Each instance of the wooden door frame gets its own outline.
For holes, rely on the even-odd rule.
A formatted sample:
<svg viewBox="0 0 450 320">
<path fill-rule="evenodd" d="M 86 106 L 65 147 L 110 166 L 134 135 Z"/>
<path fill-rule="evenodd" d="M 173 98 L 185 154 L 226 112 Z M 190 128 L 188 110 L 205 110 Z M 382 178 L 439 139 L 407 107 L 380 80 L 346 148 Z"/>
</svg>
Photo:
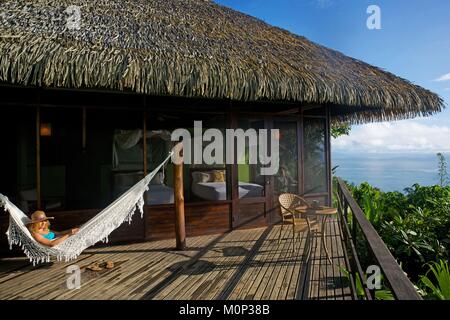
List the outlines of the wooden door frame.
<svg viewBox="0 0 450 320">
<path fill-rule="evenodd" d="M 310 106 L 307 108 L 302 108 L 300 113 L 301 119 L 301 151 L 302 183 L 301 189 L 299 194 L 304 196 L 307 198 L 313 198 L 322 197 L 326 198 L 325 205 L 332 205 L 332 181 L 331 158 L 331 111 L 329 105 L 318 105 L 316 106 Z M 304 188 L 305 181 L 304 176 L 304 156 L 305 152 L 304 135 L 304 126 L 305 118 L 312 119 L 323 119 L 325 122 L 325 133 L 324 131 L 325 139 L 324 144 L 325 152 L 326 174 L 327 180 L 326 184 L 327 188 L 326 192 L 315 193 L 311 193 L 307 195 L 304 194 L 305 191 Z M 304 111 L 316 109 L 321 109 L 322 107 L 325 111 L 323 115 L 304 115 Z"/>
<path fill-rule="evenodd" d="M 297 139 L 297 181 L 298 179 L 297 188 L 297 193 L 302 195 L 303 189 L 303 147 L 303 118 L 299 109 L 299 114 L 297 115 L 285 116 L 287 115 L 271 116 L 270 119 L 272 129 L 276 121 L 282 121 L 295 123 L 296 127 Z M 278 204 L 275 198 L 274 181 L 274 176 L 271 176 L 272 181 L 271 185 L 271 193 L 270 197 L 272 201 L 269 208 L 274 214 L 278 208 Z M 273 214 L 271 214 L 271 218 L 270 223 L 274 223 L 278 220 L 273 219 Z"/>
<path fill-rule="evenodd" d="M 229 180 L 227 183 L 227 188 L 230 188 L 231 209 L 230 216 L 230 230 L 240 226 L 237 224 L 239 212 L 239 205 L 252 204 L 264 204 L 264 216 L 267 224 L 271 224 L 275 222 L 274 213 L 278 206 L 274 198 L 274 176 L 265 176 L 264 183 L 265 193 L 264 197 L 249 198 L 239 199 L 238 184 L 238 165 L 235 157 L 233 165 L 227 165 Z M 284 115 L 264 114 L 259 115 L 254 113 L 238 112 L 230 112 L 228 124 L 230 129 L 237 129 L 237 124 L 239 119 L 259 119 L 264 121 L 264 129 L 273 129 L 275 121 L 286 121 L 296 123 L 297 139 L 297 156 L 298 162 L 297 171 L 298 187 L 298 191 L 300 195 L 303 190 L 303 138 L 302 134 L 303 130 L 302 115 L 300 111 L 298 115 L 288 116 Z M 236 158 L 237 148 L 236 143 L 234 152 Z"/>
</svg>

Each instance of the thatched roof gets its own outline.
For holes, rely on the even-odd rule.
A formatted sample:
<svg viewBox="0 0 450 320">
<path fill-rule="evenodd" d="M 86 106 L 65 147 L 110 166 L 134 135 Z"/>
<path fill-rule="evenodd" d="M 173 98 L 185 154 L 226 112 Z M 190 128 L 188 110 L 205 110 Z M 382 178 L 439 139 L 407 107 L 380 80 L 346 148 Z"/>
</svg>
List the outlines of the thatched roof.
<svg viewBox="0 0 450 320">
<path fill-rule="evenodd" d="M 302 37 L 269 25 L 255 18 L 205 0 L 118 0 L 104 1 L 58 0 L 10 1 L 0 0 L 0 82 L 29 85 L 76 88 L 102 88 L 116 90 L 128 90 L 151 95 L 169 95 L 228 99 L 244 101 L 267 100 L 333 104 L 339 112 L 334 112 L 339 119 L 355 122 L 400 119 L 435 113 L 443 109 L 443 101 L 435 94 L 394 75 L 314 43 Z M 78 5 L 81 9 L 81 30 L 65 28 L 68 15 L 64 12 L 69 5 Z"/>
</svg>

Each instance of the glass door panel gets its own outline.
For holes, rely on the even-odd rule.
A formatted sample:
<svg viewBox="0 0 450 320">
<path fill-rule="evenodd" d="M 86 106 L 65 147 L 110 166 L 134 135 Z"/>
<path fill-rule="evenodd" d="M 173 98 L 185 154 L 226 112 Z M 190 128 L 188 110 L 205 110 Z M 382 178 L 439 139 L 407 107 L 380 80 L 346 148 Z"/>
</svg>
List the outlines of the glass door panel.
<svg viewBox="0 0 450 320">
<path fill-rule="evenodd" d="M 259 162 L 258 151 L 259 149 L 258 140 L 255 141 L 253 136 L 253 144 L 247 135 L 245 141 L 245 146 L 242 138 L 240 141 L 235 140 L 236 146 L 235 150 L 244 148 L 242 154 L 236 154 L 237 168 L 237 180 L 234 187 L 237 189 L 238 200 L 237 211 L 233 215 L 233 228 L 249 228 L 262 226 L 266 226 L 266 212 L 267 208 L 266 201 L 267 190 L 266 185 L 267 177 L 261 174 L 261 163 Z M 237 125 L 237 129 L 241 129 L 245 132 L 250 133 L 249 129 L 254 129 L 256 134 L 262 129 L 266 129 L 266 121 L 263 119 L 253 119 L 242 116 L 238 121 Z"/>
<path fill-rule="evenodd" d="M 327 192 L 327 176 L 326 153 L 326 119 L 316 118 L 310 118 L 304 117 L 304 174 L 305 178 L 304 185 L 304 194 L 318 194 Z"/>
<path fill-rule="evenodd" d="M 279 130 L 278 140 L 279 138 L 279 168 L 278 172 L 274 177 L 274 196 L 284 193 L 291 193 L 298 194 L 299 190 L 299 161 L 298 148 L 297 125 L 297 121 L 290 121 L 274 121 L 273 128 Z"/>
<path fill-rule="evenodd" d="M 262 175 L 261 168 L 267 166 L 260 163 L 259 158 L 256 163 L 250 163 L 249 158 L 249 151 L 248 140 L 245 149 L 244 156 L 244 161 L 237 165 L 239 194 L 238 209 L 235 221 L 235 225 L 257 226 L 277 221 L 278 217 L 278 198 L 279 194 L 288 192 L 298 194 L 300 190 L 299 178 L 300 178 L 299 170 L 300 166 L 299 159 L 299 152 L 298 148 L 299 142 L 298 132 L 299 128 L 297 119 L 268 118 L 262 119 L 241 118 L 238 122 L 238 128 L 245 130 L 255 129 L 258 134 L 258 129 L 279 129 L 279 134 L 277 137 L 279 145 L 279 170 L 273 175 Z M 267 150 L 271 150 L 270 145 L 270 140 L 271 134 L 268 132 Z M 258 138 L 258 157 L 261 146 Z M 275 155 L 269 154 L 273 162 Z"/>
<path fill-rule="evenodd" d="M 258 154 L 259 146 L 253 147 L 252 148 L 250 140 L 247 136 L 245 139 L 245 145 L 244 154 L 238 155 L 236 156 L 241 158 L 237 159 L 238 175 L 238 189 L 239 199 L 257 198 L 264 197 L 266 193 L 265 188 L 266 182 L 265 176 L 261 175 L 261 165 L 258 158 Z M 257 134 L 260 129 L 264 129 L 264 120 L 256 119 L 241 119 L 238 123 L 238 129 L 242 129 L 245 132 L 250 129 L 254 129 Z M 254 156 L 256 155 L 256 163 L 250 159 L 252 151 Z M 241 142 L 237 141 L 237 143 L 243 143 Z"/>
</svg>

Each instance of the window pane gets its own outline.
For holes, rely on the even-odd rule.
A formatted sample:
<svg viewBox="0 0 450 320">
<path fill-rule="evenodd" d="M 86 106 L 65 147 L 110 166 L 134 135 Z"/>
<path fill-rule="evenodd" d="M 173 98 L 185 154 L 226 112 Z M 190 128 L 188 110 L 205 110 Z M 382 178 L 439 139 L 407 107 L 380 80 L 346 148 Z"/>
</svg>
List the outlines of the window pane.
<svg viewBox="0 0 450 320">
<path fill-rule="evenodd" d="M 326 126 L 325 119 L 309 118 L 304 118 L 304 176 L 305 180 L 304 189 L 304 194 L 319 193 L 327 192 L 327 175 L 326 164 L 325 141 L 325 130 Z"/>
<path fill-rule="evenodd" d="M 296 122 L 280 121 L 274 121 L 274 129 L 279 129 L 279 149 L 280 165 L 278 173 L 275 176 L 275 193 L 279 194 L 284 193 L 298 193 L 298 169 L 297 126 Z"/>
<path fill-rule="evenodd" d="M 251 198 L 264 196 L 265 177 L 261 175 L 261 165 L 258 158 L 257 163 L 250 163 L 250 156 L 249 139 L 246 138 L 244 155 L 242 156 L 246 159 L 237 159 L 238 165 L 238 186 L 239 198 Z M 237 127 L 245 131 L 249 129 L 255 129 L 258 134 L 258 129 L 264 129 L 264 120 L 246 119 L 240 119 Z"/>
<path fill-rule="evenodd" d="M 202 153 L 202 164 L 194 164 L 194 141 L 192 144 L 192 160 L 190 165 L 188 165 L 189 174 L 188 185 L 185 184 L 185 192 L 189 194 L 185 197 L 191 201 L 218 201 L 227 200 L 229 195 L 227 191 L 227 175 L 225 161 L 225 130 L 226 124 L 224 115 L 210 115 L 202 119 L 199 117 L 195 120 L 202 120 L 203 135 L 209 129 L 217 129 L 221 133 L 219 137 L 214 136 L 210 141 L 202 139 L 201 149 Z M 222 150 L 217 150 L 211 147 L 217 144 L 216 143 L 222 144 Z M 205 157 L 211 157 L 211 164 Z M 194 137 L 192 128 L 193 122 L 191 122 L 192 133 L 192 137 Z"/>
<path fill-rule="evenodd" d="M 185 202 L 210 201 L 219 201 L 228 199 L 227 181 L 227 175 L 225 162 L 221 155 L 226 155 L 225 150 L 216 149 L 211 146 L 215 146 L 219 147 L 225 135 L 226 119 L 223 114 L 203 114 L 162 112 L 154 115 L 150 118 L 150 127 L 160 131 L 169 133 L 169 137 L 174 130 L 182 128 L 187 130 L 191 138 L 190 159 L 187 158 L 187 152 L 184 153 L 183 182 Z M 202 159 L 201 163 L 195 163 L 194 154 L 195 149 L 194 144 L 194 121 L 201 121 L 202 131 L 203 135 L 209 129 L 216 129 L 220 131 L 220 135 L 217 131 L 213 130 L 214 134 L 211 141 L 207 141 L 203 136 L 202 140 L 202 144 L 198 146 L 202 154 Z M 162 150 L 170 150 L 164 142 L 159 139 L 151 139 L 150 149 L 152 154 L 151 167 L 155 166 L 165 158 L 166 152 L 161 153 Z M 164 172 L 164 186 L 157 186 L 158 180 L 153 184 L 155 189 L 168 187 L 172 189 L 173 196 L 173 177 L 174 167 L 172 163 L 168 163 Z M 206 155 L 211 156 L 214 161 L 210 164 L 204 157 Z M 151 205 L 164 200 L 166 204 L 168 200 L 161 199 L 152 201 Z M 183 148 L 188 148 L 189 144 L 185 143 Z M 210 146 L 212 142 L 218 143 Z M 221 145 L 225 149 L 225 143 Z"/>
</svg>

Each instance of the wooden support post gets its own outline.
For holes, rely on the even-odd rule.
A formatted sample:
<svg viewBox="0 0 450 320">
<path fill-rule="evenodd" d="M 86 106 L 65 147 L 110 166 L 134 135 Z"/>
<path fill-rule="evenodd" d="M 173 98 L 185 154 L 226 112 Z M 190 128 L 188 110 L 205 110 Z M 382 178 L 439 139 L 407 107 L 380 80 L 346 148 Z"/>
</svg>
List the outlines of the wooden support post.
<svg viewBox="0 0 450 320">
<path fill-rule="evenodd" d="M 357 248 L 357 220 L 353 211 L 352 212 L 352 240 L 354 243 L 356 250 Z"/>
<path fill-rule="evenodd" d="M 186 248 L 185 216 L 184 203 L 183 171 L 183 146 L 181 142 L 175 146 L 174 151 L 176 156 L 178 160 L 174 165 L 174 191 L 175 213 L 175 222 L 176 244 L 176 250 L 185 250 Z"/>
<path fill-rule="evenodd" d="M 143 139 L 143 165 L 144 177 L 147 176 L 148 172 L 148 159 L 147 136 L 147 109 L 146 98 L 144 95 L 143 100 Z M 147 239 L 148 230 L 149 218 L 148 208 L 147 206 L 144 210 L 143 223 L 143 239 Z M 144 194 L 144 199 L 147 199 L 147 194 L 148 190 Z"/>
<path fill-rule="evenodd" d="M 41 173 L 40 168 L 41 170 L 40 155 L 40 127 L 41 123 L 40 116 L 40 108 L 39 105 L 36 109 L 36 191 L 37 205 L 37 209 L 42 209 L 41 196 Z"/>
<path fill-rule="evenodd" d="M 327 106 L 326 109 L 326 147 L 327 153 L 326 153 L 328 180 L 328 192 L 327 203 L 330 207 L 332 205 L 333 183 L 332 185 L 333 177 L 332 171 L 331 150 L 331 120 L 331 115 L 329 106 Z"/>
<path fill-rule="evenodd" d="M 228 199 L 231 200 L 231 204 L 229 218 L 229 229 L 232 230 L 239 221 L 235 221 L 238 217 L 238 213 L 239 189 L 237 181 L 238 181 L 238 168 L 236 158 L 237 160 L 237 147 L 236 143 L 233 143 L 234 147 L 234 158 L 232 164 L 227 164 L 227 172 L 229 184 L 227 186 L 227 190 L 230 195 Z M 237 117 L 235 113 L 232 109 L 232 104 L 231 100 L 229 105 L 228 122 L 228 129 L 236 129 L 238 125 L 237 122 Z"/>
<path fill-rule="evenodd" d="M 144 176 L 146 176 L 148 172 L 147 149 L 147 122 L 146 124 L 147 117 L 147 113 L 145 109 L 143 112 L 143 156 Z"/>
<path fill-rule="evenodd" d="M 82 151 L 83 153 L 86 152 L 86 141 L 87 137 L 86 130 L 87 130 L 86 125 L 86 107 L 83 107 L 82 110 Z"/>
</svg>

